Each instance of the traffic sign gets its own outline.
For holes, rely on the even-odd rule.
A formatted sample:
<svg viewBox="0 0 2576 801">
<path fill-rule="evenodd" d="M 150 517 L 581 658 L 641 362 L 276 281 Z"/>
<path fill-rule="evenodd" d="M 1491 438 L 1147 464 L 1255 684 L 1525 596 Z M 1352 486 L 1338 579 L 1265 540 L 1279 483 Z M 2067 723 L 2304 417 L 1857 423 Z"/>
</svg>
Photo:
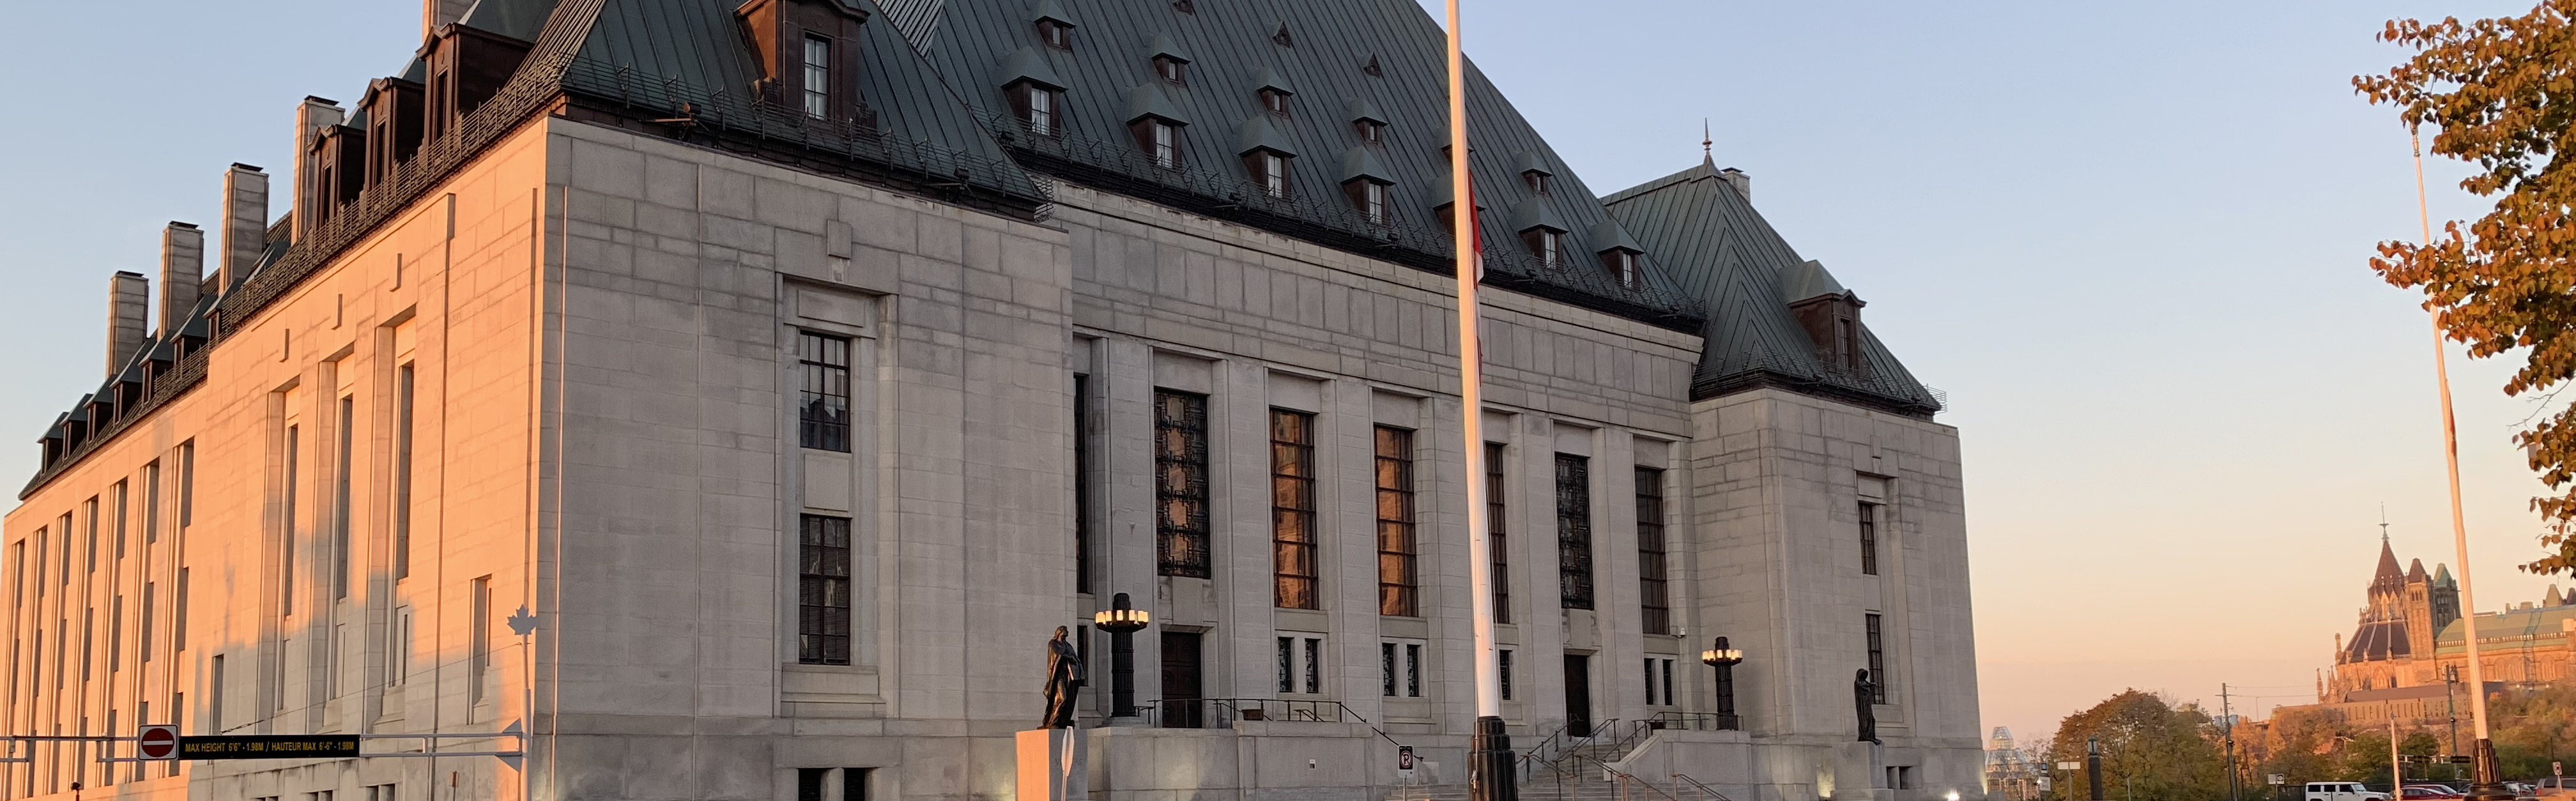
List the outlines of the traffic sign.
<svg viewBox="0 0 2576 801">
<path fill-rule="evenodd" d="M 138 754 L 141 758 L 160 760 L 173 758 L 177 752 L 178 736 L 175 725 L 147 725 L 140 728 L 138 740 Z"/>
<path fill-rule="evenodd" d="M 191 736 L 179 738 L 177 751 L 183 759 L 200 759 L 350 758 L 359 756 L 359 735 L 240 735 L 236 736 Z"/>
</svg>

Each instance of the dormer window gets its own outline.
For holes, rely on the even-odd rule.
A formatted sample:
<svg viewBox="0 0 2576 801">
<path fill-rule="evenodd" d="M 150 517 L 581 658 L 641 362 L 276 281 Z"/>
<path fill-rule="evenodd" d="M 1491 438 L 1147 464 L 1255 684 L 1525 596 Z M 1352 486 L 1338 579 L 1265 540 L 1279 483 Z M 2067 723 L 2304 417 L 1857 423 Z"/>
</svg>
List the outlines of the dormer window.
<svg viewBox="0 0 2576 801">
<path fill-rule="evenodd" d="M 1181 146 L 1183 125 L 1169 120 L 1150 116 L 1137 120 L 1131 124 L 1131 130 L 1141 151 L 1147 155 L 1154 166 L 1162 169 L 1173 170 L 1181 169 L 1183 162 Z"/>
<path fill-rule="evenodd" d="M 1603 251 L 1600 255 L 1605 272 L 1622 286 L 1633 287 L 1638 285 L 1639 275 L 1638 259 L 1641 254 L 1637 251 L 1624 248 L 1614 248 Z"/>
<path fill-rule="evenodd" d="M 1155 57 L 1152 62 L 1155 74 L 1165 82 L 1175 85 L 1185 85 L 1184 65 L 1187 63 L 1171 56 L 1165 55 Z"/>
<path fill-rule="evenodd" d="M 1290 93 L 1276 88 L 1265 88 L 1258 91 L 1260 106 L 1272 114 L 1284 116 L 1289 113 L 1289 101 Z"/>
<path fill-rule="evenodd" d="M 1533 170 L 1523 173 L 1525 183 L 1531 192 L 1538 195 L 1547 195 L 1549 191 L 1549 174 Z"/>
<path fill-rule="evenodd" d="M 819 119 L 829 117 L 832 41 L 826 37 L 808 34 L 804 39 L 803 56 L 802 93 L 804 110 L 811 117 Z"/>
<path fill-rule="evenodd" d="M 1346 192 L 1355 209 L 1360 211 L 1370 224 L 1383 225 L 1389 223 L 1388 196 L 1389 184 L 1369 178 L 1358 178 L 1344 183 Z"/>
<path fill-rule="evenodd" d="M 1244 155 L 1247 170 L 1253 181 L 1267 195 L 1274 198 L 1287 198 L 1290 192 L 1289 163 L 1293 157 L 1273 150 L 1258 149 Z"/>
<path fill-rule="evenodd" d="M 1839 356 L 1839 360 L 1844 368 L 1857 371 L 1860 367 L 1861 355 L 1856 332 L 1856 321 L 1849 316 L 1839 316 L 1835 318 L 1836 332 L 1834 353 Z"/>
<path fill-rule="evenodd" d="M 1354 132 L 1362 142 L 1373 145 L 1383 145 L 1384 141 L 1383 136 L 1386 125 L 1382 122 L 1368 119 L 1360 119 L 1353 122 Z"/>
<path fill-rule="evenodd" d="M 1035 25 L 1040 41 L 1049 47 L 1060 50 L 1071 50 L 1071 25 L 1062 21 L 1049 18 L 1036 20 Z"/>
<path fill-rule="evenodd" d="M 1523 232 L 1523 238 L 1532 255 L 1538 258 L 1544 267 L 1554 268 L 1563 264 L 1564 232 L 1547 228 L 1534 228 Z"/>
<path fill-rule="evenodd" d="M 1031 134 L 1051 138 L 1058 133 L 1061 93 L 1056 89 L 1031 81 L 1022 81 L 1013 84 L 1006 90 L 1018 119 Z"/>
</svg>

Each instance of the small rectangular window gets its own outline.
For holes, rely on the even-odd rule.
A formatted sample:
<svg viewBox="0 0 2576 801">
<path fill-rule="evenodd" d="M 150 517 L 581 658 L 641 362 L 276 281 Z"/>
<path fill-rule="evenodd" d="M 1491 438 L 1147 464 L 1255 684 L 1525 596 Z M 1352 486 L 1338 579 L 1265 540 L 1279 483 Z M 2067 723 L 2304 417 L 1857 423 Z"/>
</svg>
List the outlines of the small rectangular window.
<svg viewBox="0 0 2576 801">
<path fill-rule="evenodd" d="M 1355 133 L 1363 143 L 1375 145 L 1383 143 L 1383 136 L 1384 124 L 1376 121 L 1363 119 L 1354 121 L 1353 125 Z"/>
<path fill-rule="evenodd" d="M 868 780 L 873 769 L 852 767 L 841 769 L 842 779 L 842 801 L 869 801 Z"/>
<path fill-rule="evenodd" d="M 830 769 L 824 768 L 798 768 L 797 776 L 796 801 L 825 801 L 825 792 L 826 782 Z"/>
<path fill-rule="evenodd" d="M 829 117 L 832 41 L 825 37 L 808 34 L 804 39 L 802 81 L 802 93 L 804 110 L 809 117 L 820 119 Z"/>
<path fill-rule="evenodd" d="M 206 698 L 209 705 L 205 719 L 204 734 L 218 734 L 223 732 L 225 719 L 223 700 L 227 694 L 225 680 L 225 655 L 218 654 L 211 657 L 209 667 Z"/>
<path fill-rule="evenodd" d="M 162 496 L 160 463 L 156 461 L 145 465 L 143 473 L 144 494 L 142 532 L 143 542 L 148 545 L 157 542 L 160 503 Z"/>
<path fill-rule="evenodd" d="M 800 444 L 805 448 L 829 451 L 848 452 L 851 447 L 849 440 L 851 392 L 850 338 L 804 331 L 800 336 L 799 363 L 803 377 L 799 408 Z"/>
<path fill-rule="evenodd" d="M 157 582 L 144 582 L 140 604 L 137 642 L 138 662 L 147 664 L 151 662 L 154 650 L 155 617 Z"/>
<path fill-rule="evenodd" d="M 1498 683 L 1499 696 L 1503 700 L 1513 699 L 1514 651 L 1510 649 L 1497 649 Z"/>
<path fill-rule="evenodd" d="M 173 652 L 183 651 L 187 646 L 190 568 L 183 567 L 178 570 L 173 603 Z"/>
<path fill-rule="evenodd" d="M 1562 265 L 1563 233 L 1545 228 L 1533 228 L 1523 233 L 1524 240 L 1532 255 L 1540 260 L 1543 266 L 1554 268 Z"/>
<path fill-rule="evenodd" d="M 1281 693 L 1295 692 L 1297 671 L 1296 660 L 1296 637 L 1277 637 L 1276 641 L 1277 645 L 1276 681 L 1277 691 Z"/>
<path fill-rule="evenodd" d="M 1056 134 L 1060 99 L 1055 90 L 1031 82 L 1023 81 L 1013 85 L 1008 93 L 1023 125 L 1035 136 L 1051 137 Z"/>
<path fill-rule="evenodd" d="M 1167 123 L 1156 122 L 1151 124 L 1152 130 L 1155 162 L 1157 166 L 1166 169 L 1178 169 L 1181 165 L 1178 127 Z"/>
<path fill-rule="evenodd" d="M 1184 84 L 1184 62 L 1166 55 L 1154 57 L 1153 62 L 1154 68 L 1158 76 L 1168 83 L 1176 85 Z"/>
<path fill-rule="evenodd" d="M 1259 101 L 1264 109 L 1274 114 L 1285 115 L 1289 113 L 1289 93 L 1273 88 L 1265 88 L 1258 91 Z"/>
<path fill-rule="evenodd" d="M 193 494 L 193 441 L 184 442 L 178 447 L 177 506 L 178 524 L 182 530 L 192 524 Z"/>
<path fill-rule="evenodd" d="M 1636 286 L 1639 280 L 1637 252 L 1623 249 L 1612 249 L 1601 254 L 1604 272 L 1621 286 Z"/>
<path fill-rule="evenodd" d="M 126 556 L 127 548 L 126 542 L 129 516 L 129 487 L 126 481 L 118 481 L 111 489 L 111 512 L 113 519 L 113 558 L 122 560 Z"/>
<path fill-rule="evenodd" d="M 1095 467 L 1091 454 L 1092 426 L 1090 422 L 1091 414 L 1092 392 L 1089 375 L 1075 374 L 1074 379 L 1074 441 L 1073 445 L 1075 504 L 1074 542 L 1076 569 L 1076 592 L 1093 593 L 1093 519 L 1095 515 L 1093 493 Z"/>
<path fill-rule="evenodd" d="M 1409 643 L 1404 646 L 1405 690 L 1406 697 L 1420 697 L 1422 684 L 1422 665 L 1423 645 Z"/>
<path fill-rule="evenodd" d="M 853 552 L 849 518 L 812 515 L 802 516 L 799 573 L 800 580 L 799 661 L 804 664 L 851 665 Z"/>
<path fill-rule="evenodd" d="M 1322 639 L 1313 637 L 1303 638 L 1304 655 L 1303 670 L 1304 692 L 1312 694 L 1321 693 L 1322 657 Z"/>
<path fill-rule="evenodd" d="M 1276 688 L 1279 693 L 1303 693 L 1312 694 L 1321 692 L 1322 654 L 1322 640 L 1317 637 L 1277 636 Z"/>
<path fill-rule="evenodd" d="M 1057 20 L 1043 19 L 1036 22 L 1036 29 L 1042 41 L 1050 47 L 1069 51 L 1071 26 Z"/>
</svg>

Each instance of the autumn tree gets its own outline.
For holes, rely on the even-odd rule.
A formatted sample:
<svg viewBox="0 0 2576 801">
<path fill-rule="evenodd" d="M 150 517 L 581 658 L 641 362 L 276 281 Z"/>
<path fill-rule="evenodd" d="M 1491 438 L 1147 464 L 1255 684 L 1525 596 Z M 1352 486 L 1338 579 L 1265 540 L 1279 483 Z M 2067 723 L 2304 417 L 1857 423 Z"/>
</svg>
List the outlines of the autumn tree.
<svg viewBox="0 0 2576 801">
<path fill-rule="evenodd" d="M 2353 85 L 2373 103 L 2394 106 L 2409 129 L 2431 128 L 2433 153 L 2467 162 L 2479 169 L 2460 186 L 2495 203 L 2490 213 L 2472 222 L 2450 221 L 2430 243 L 2382 242 L 2370 266 L 2393 285 L 2421 289 L 2443 332 L 2478 358 L 2527 348 L 2529 361 L 2503 387 L 2508 395 L 2555 392 L 2576 376 L 2576 224 L 2576 163 L 2568 158 L 2576 133 L 2576 0 L 2544 0 L 2527 15 L 2495 19 L 2389 22 L 2378 38 L 2416 51 L 2412 57 L 2383 74 L 2354 77 Z M 2553 526 L 2543 538 L 2544 557 L 2523 567 L 2536 573 L 2576 573 L 2576 408 L 2567 408 L 2516 435 L 2553 495 L 2536 498 L 2532 504 Z"/>
<path fill-rule="evenodd" d="M 2115 799 L 2132 798 L 2162 801 L 2209 801 L 2226 796 L 2226 770 L 2221 747 L 2213 740 L 2214 726 L 2209 714 L 2194 705 L 2175 706 L 2158 695 L 2130 689 L 2064 719 L 2054 737 L 2051 761 L 2084 760 L 2088 740 L 2097 740 L 2102 748 L 2104 793 Z"/>
</svg>

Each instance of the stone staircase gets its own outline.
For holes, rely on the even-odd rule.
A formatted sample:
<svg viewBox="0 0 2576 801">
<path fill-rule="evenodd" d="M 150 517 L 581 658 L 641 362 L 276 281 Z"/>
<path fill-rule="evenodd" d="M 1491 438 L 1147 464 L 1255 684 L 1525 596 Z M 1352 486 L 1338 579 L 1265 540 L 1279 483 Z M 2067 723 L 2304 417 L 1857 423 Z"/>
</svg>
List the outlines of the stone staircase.
<svg viewBox="0 0 2576 801">
<path fill-rule="evenodd" d="M 1670 801 L 1662 792 L 1634 788 L 1625 799 L 1621 798 L 1619 784 L 1606 776 L 1602 766 L 1620 761 L 1642 738 L 1625 743 L 1601 742 L 1588 743 L 1568 750 L 1557 761 L 1555 766 L 1544 764 L 1528 766 L 1528 777 L 1518 784 L 1518 797 L 1524 801 Z M 1466 784 L 1399 786 L 1385 796 L 1384 801 L 1470 801 Z"/>
</svg>

